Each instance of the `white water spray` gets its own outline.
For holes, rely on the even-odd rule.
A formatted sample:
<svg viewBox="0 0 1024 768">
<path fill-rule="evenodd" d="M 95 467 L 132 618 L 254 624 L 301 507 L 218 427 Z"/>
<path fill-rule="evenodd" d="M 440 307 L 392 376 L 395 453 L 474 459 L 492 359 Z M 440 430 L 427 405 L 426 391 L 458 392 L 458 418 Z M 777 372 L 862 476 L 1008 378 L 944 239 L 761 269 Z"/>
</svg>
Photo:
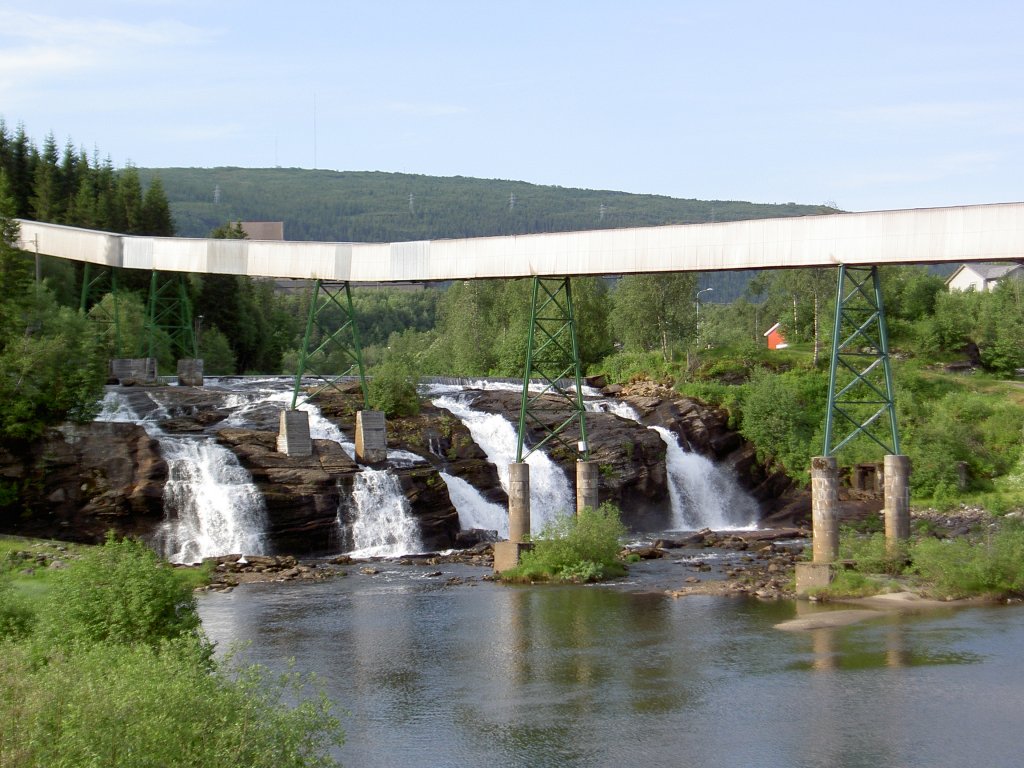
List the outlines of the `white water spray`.
<svg viewBox="0 0 1024 768">
<path fill-rule="evenodd" d="M 504 416 L 476 411 L 461 399 L 449 396 L 443 396 L 432 400 L 435 406 L 448 410 L 460 419 L 470 432 L 474 440 L 486 454 L 489 461 L 496 466 L 501 485 L 508 493 L 509 485 L 509 465 L 515 461 L 517 438 L 515 429 Z M 546 455 L 539 451 L 530 455 L 526 460 L 530 467 L 531 531 L 538 532 L 550 521 L 575 509 L 574 495 L 564 472 Z"/>
<path fill-rule="evenodd" d="M 385 470 L 375 470 L 366 468 L 355 477 L 352 498 L 356 513 L 352 531 L 356 551 L 351 554 L 357 557 L 393 557 L 421 551 L 422 547 L 417 523 L 410 514 L 408 502 L 395 475 Z"/>
<path fill-rule="evenodd" d="M 750 529 L 756 527 L 757 511 L 756 503 L 738 487 L 734 480 L 707 458 L 697 453 L 684 451 L 671 431 L 661 426 L 652 426 L 666 444 L 666 460 L 670 497 L 673 513 L 673 527 L 682 530 L 709 528 L 716 530 Z"/>
<path fill-rule="evenodd" d="M 499 538 L 507 539 L 509 526 L 506 508 L 486 500 L 475 487 L 460 477 L 442 471 L 438 473 L 446 484 L 452 504 L 456 508 L 462 530 L 482 529 L 496 531 Z"/>
<path fill-rule="evenodd" d="M 196 562 L 204 558 L 233 553 L 265 554 L 266 509 L 262 496 L 232 452 L 208 438 L 182 437 L 167 434 L 160 429 L 152 418 L 166 417 L 166 410 L 158 406 L 150 419 L 139 419 L 123 395 L 116 392 L 107 392 L 98 421 L 137 422 L 159 443 L 161 453 L 168 464 L 168 479 L 164 487 L 165 520 L 158 531 L 156 543 L 166 559 L 178 563 Z"/>
</svg>

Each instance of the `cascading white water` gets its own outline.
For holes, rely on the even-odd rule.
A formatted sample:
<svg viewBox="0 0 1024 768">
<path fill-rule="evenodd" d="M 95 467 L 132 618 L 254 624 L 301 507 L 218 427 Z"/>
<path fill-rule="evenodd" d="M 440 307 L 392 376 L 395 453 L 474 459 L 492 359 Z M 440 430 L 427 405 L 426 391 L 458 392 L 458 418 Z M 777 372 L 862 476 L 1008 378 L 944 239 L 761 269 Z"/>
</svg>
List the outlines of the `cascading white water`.
<svg viewBox="0 0 1024 768">
<path fill-rule="evenodd" d="M 474 440 L 486 454 L 489 461 L 496 466 L 501 485 L 507 492 L 509 488 L 509 465 L 515 461 L 517 437 L 514 427 L 505 417 L 473 410 L 465 401 L 456 397 L 445 395 L 434 399 L 433 404 L 450 412 L 459 418 L 470 432 Z M 575 509 L 574 496 L 566 474 L 549 458 L 539 451 L 530 455 L 526 460 L 530 467 L 531 531 L 538 532 L 550 521 Z"/>
<path fill-rule="evenodd" d="M 652 426 L 666 444 L 666 461 L 670 496 L 673 512 L 673 525 L 676 529 L 693 530 L 704 528 L 719 530 L 749 529 L 756 527 L 757 511 L 756 503 L 739 488 L 734 480 L 707 458 L 697 453 L 684 451 L 671 431 L 661 426 Z"/>
<path fill-rule="evenodd" d="M 169 468 L 169 476 L 164 489 L 164 504 L 168 513 L 174 513 L 163 522 L 159 538 L 163 548 L 163 554 L 169 561 L 179 563 L 197 562 L 207 557 L 231 553 L 260 554 L 265 553 L 266 508 L 261 494 L 251 481 L 249 473 L 241 466 L 233 453 L 209 439 L 168 438 L 161 439 L 161 449 Z"/>
<path fill-rule="evenodd" d="M 166 559 L 178 563 L 196 562 L 204 558 L 232 553 L 265 554 L 266 509 L 262 496 L 232 452 L 208 438 L 182 437 L 166 434 L 152 419 L 140 419 L 120 392 L 107 392 L 98 421 L 124 421 L 138 423 L 159 443 L 161 453 L 168 464 L 168 479 L 164 487 L 165 520 L 158 531 L 156 543 Z M 156 407 L 155 417 L 167 416 L 165 409 Z"/>
<path fill-rule="evenodd" d="M 377 470 L 365 468 L 357 475 L 354 482 L 352 498 L 356 513 L 352 529 L 356 557 L 393 557 L 420 551 L 422 547 L 417 523 L 410 514 L 408 502 L 395 475 L 386 470 Z"/>
<path fill-rule="evenodd" d="M 446 484 L 451 501 L 457 512 L 462 530 L 482 529 L 496 531 L 499 538 L 508 539 L 508 515 L 506 509 L 485 499 L 476 488 L 461 478 L 442 471 L 438 473 Z"/>
</svg>

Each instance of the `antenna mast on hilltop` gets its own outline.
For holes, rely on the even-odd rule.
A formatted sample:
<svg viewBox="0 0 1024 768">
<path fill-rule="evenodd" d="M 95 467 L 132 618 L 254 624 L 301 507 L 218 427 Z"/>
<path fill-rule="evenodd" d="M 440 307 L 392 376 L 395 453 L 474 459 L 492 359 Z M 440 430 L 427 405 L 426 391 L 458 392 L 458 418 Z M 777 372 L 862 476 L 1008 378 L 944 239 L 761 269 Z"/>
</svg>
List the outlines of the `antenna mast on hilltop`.
<svg viewBox="0 0 1024 768">
<path fill-rule="evenodd" d="M 317 169 L 317 102 L 316 95 L 314 92 L 313 99 L 313 170 Z"/>
</svg>

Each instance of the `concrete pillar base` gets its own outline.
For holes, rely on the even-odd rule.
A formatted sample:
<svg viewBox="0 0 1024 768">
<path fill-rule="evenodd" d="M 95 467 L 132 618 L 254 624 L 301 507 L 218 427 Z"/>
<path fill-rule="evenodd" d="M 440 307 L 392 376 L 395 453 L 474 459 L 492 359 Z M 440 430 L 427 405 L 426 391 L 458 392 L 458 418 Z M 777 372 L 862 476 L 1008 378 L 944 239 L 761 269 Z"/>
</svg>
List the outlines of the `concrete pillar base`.
<svg viewBox="0 0 1024 768">
<path fill-rule="evenodd" d="M 181 359 L 177 361 L 177 372 L 178 384 L 181 386 L 187 386 L 202 387 L 204 383 L 203 359 L 196 358 L 194 359 Z"/>
<path fill-rule="evenodd" d="M 599 505 L 599 467 L 597 462 L 579 460 L 576 465 L 576 488 L 577 514 L 585 508 L 596 509 Z"/>
<path fill-rule="evenodd" d="M 355 439 L 355 450 L 357 462 L 368 464 L 376 464 L 386 461 L 387 455 L 386 423 L 384 412 L 363 410 L 356 413 Z"/>
<path fill-rule="evenodd" d="M 519 564 L 521 554 L 532 549 L 534 544 L 527 542 L 520 542 L 504 541 L 494 543 L 494 562 L 493 569 L 496 574 L 514 568 Z"/>
<path fill-rule="evenodd" d="M 509 464 L 509 542 L 520 543 L 529 537 L 530 531 L 530 488 L 529 465 L 523 462 Z"/>
<path fill-rule="evenodd" d="M 836 568 L 835 564 L 831 563 L 800 562 L 796 564 L 796 593 L 798 597 L 806 596 L 813 591 L 827 588 L 835 578 Z"/>
<path fill-rule="evenodd" d="M 312 443 L 309 426 L 309 418 L 306 412 L 298 410 L 285 410 L 280 413 L 279 430 L 277 441 L 277 451 L 290 456 L 312 456 Z"/>
</svg>

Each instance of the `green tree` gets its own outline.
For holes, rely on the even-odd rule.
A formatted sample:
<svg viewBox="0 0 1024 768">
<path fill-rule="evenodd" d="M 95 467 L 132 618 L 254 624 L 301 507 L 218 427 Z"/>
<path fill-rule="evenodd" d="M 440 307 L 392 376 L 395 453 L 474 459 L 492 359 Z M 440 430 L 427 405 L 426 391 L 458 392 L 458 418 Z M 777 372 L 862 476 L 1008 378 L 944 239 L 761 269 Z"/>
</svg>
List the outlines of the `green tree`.
<svg viewBox="0 0 1024 768">
<path fill-rule="evenodd" d="M 629 275 L 620 280 L 613 294 L 613 306 L 610 319 L 615 338 L 623 342 L 627 349 L 643 351 L 660 350 L 664 360 L 669 362 L 674 348 L 682 346 L 694 335 L 696 328 L 696 310 L 695 303 L 696 275 L 692 273 Z"/>
<path fill-rule="evenodd" d="M 159 175 L 151 180 L 143 198 L 141 206 L 141 218 L 140 229 L 142 234 L 157 236 L 169 237 L 175 235 L 175 228 L 169 205 Z"/>
</svg>

